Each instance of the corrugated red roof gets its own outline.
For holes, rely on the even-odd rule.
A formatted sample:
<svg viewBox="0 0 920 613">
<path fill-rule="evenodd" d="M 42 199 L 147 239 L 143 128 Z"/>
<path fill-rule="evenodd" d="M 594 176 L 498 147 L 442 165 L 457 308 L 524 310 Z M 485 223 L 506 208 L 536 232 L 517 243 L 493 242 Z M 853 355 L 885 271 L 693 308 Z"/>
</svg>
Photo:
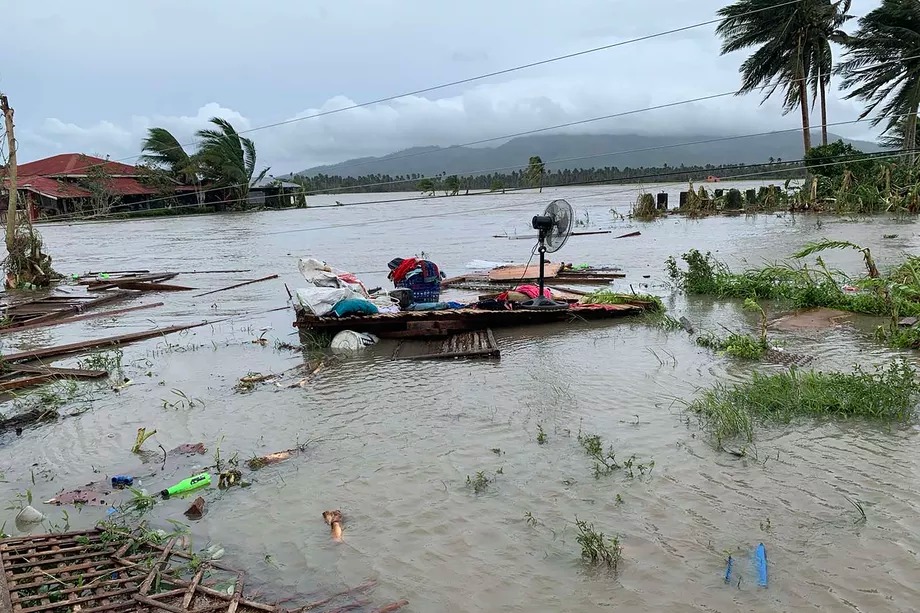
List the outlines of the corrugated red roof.
<svg viewBox="0 0 920 613">
<path fill-rule="evenodd" d="M 19 189 L 30 190 L 54 198 L 84 198 L 92 196 L 91 192 L 76 184 L 71 181 L 62 180 L 45 177 L 32 177 L 18 181 Z M 110 195 L 117 196 L 146 195 L 153 195 L 157 193 L 155 189 L 142 184 L 134 178 L 126 177 L 115 177 L 106 182 L 106 189 Z M 4 188 L 8 188 L 8 181 L 3 181 Z"/>
<path fill-rule="evenodd" d="M 136 167 L 118 162 L 108 161 L 97 157 L 74 153 L 58 155 L 24 164 L 18 165 L 18 176 L 22 179 L 35 176 L 51 176 L 84 175 L 90 172 L 88 167 L 101 165 L 107 175 L 135 176 L 141 172 Z"/>
<path fill-rule="evenodd" d="M 72 183 L 45 177 L 33 177 L 22 181 L 18 181 L 19 189 L 27 189 L 48 196 L 56 198 L 80 198 L 92 196 L 90 192 Z M 8 182 L 4 180 L 4 187 L 8 187 Z"/>
</svg>

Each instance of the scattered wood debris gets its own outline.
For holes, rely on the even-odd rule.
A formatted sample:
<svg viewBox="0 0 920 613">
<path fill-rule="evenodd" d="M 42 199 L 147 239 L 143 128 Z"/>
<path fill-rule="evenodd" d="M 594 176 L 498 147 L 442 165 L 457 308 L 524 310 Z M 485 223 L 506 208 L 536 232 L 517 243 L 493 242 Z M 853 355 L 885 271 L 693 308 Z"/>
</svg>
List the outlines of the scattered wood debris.
<svg viewBox="0 0 920 613">
<path fill-rule="evenodd" d="M 233 289 L 240 287 L 265 281 L 278 278 L 277 274 L 267 276 L 257 279 L 239 283 L 226 287 L 206 292 L 201 294 L 198 294 L 194 297 L 201 297 Z"/>
<path fill-rule="evenodd" d="M 285 461 L 305 450 L 302 446 L 261 456 L 253 457 L 247 461 L 247 466 L 253 471 Z"/>
<path fill-rule="evenodd" d="M 0 610 L 33 613 L 57 611 L 91 611 L 106 612 L 148 610 L 155 612 L 227 611 L 233 613 L 316 611 L 395 611 L 407 604 L 404 600 L 374 608 L 369 600 L 356 600 L 357 595 L 370 591 L 377 583 L 370 581 L 300 606 L 287 608 L 275 603 L 261 602 L 246 594 L 244 574 L 206 556 L 195 555 L 189 550 L 184 550 L 182 540 L 176 536 L 161 544 L 150 537 L 150 533 L 141 526 L 130 532 L 116 527 L 60 534 L 36 534 L 0 540 Z"/>
<path fill-rule="evenodd" d="M 202 518 L 204 514 L 205 505 L 205 501 L 203 497 L 199 496 L 193 502 L 189 508 L 184 513 L 185 516 L 192 520 L 198 520 Z"/>
<path fill-rule="evenodd" d="M 0 356 L 5 362 L 13 362 L 58 357 L 101 347 L 121 345 L 195 328 L 213 323 L 206 321 L 201 323 L 172 326 L 145 331 L 84 341 L 63 345 L 31 350 Z"/>
</svg>

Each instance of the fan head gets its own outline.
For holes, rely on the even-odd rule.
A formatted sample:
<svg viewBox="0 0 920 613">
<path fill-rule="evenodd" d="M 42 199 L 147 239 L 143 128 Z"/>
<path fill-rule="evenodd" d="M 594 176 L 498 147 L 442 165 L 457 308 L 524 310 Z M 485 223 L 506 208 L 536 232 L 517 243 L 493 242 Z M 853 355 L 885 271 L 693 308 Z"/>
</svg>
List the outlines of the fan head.
<svg viewBox="0 0 920 613">
<path fill-rule="evenodd" d="M 571 233 L 574 217 L 573 207 L 564 199 L 558 199 L 551 202 L 547 207 L 544 213 L 545 217 L 552 218 L 553 222 L 550 230 L 546 233 L 545 244 L 547 252 L 553 252 L 557 251 L 563 247 Z"/>
</svg>

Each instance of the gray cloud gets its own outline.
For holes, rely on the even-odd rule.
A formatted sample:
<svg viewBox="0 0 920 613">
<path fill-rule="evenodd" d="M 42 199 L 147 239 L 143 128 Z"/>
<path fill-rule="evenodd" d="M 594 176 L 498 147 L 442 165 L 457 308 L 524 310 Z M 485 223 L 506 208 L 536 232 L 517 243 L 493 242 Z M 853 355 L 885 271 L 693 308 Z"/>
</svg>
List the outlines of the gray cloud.
<svg viewBox="0 0 920 613">
<path fill-rule="evenodd" d="M 41 3 L 13 3 L 7 17 L 25 26 L 13 31 L 13 45 L 25 61 L 3 62 L 0 84 L 16 106 L 22 160 L 68 151 L 107 154 L 116 159 L 137 155 L 142 137 L 149 126 L 166 126 L 185 142 L 215 114 L 228 119 L 241 130 L 279 121 L 300 118 L 361 102 L 709 19 L 721 4 L 710 0 L 624 0 L 601 3 L 591 0 L 573 0 L 564 6 L 543 7 L 519 0 L 469 0 L 461 11 L 443 4 L 412 0 L 370 3 L 354 0 L 299 2 L 280 0 L 260 5 L 234 0 L 187 3 L 179 0 L 127 4 L 100 0 L 75 13 L 61 0 L 47 0 Z M 745 55 L 719 57 L 719 43 L 709 26 L 441 91 L 254 132 L 261 160 L 278 173 L 364 155 L 377 155 L 417 145 L 451 145 L 733 90 L 738 84 L 737 67 Z M 740 134 L 797 127 L 798 115 L 781 116 L 778 103 L 749 96 L 729 97 L 579 126 L 567 132 L 662 134 Z M 833 92 L 829 104 L 830 122 L 855 120 L 861 108 Z M 833 127 L 830 131 L 857 138 L 874 137 L 867 125 Z M 875 5 L 870 0 L 855 0 L 853 12 L 860 16 Z"/>
</svg>

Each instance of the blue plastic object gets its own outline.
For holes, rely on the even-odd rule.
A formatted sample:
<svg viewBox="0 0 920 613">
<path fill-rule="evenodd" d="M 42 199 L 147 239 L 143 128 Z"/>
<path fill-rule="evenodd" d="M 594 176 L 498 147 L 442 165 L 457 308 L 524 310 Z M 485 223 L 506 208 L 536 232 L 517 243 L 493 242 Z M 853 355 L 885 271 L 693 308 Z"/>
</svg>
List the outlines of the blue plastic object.
<svg viewBox="0 0 920 613">
<path fill-rule="evenodd" d="M 729 555 L 727 561 L 725 573 L 724 577 L 724 581 L 726 584 L 730 583 L 733 569 L 733 559 L 731 555 Z"/>
<path fill-rule="evenodd" d="M 114 475 L 111 479 L 111 483 L 113 488 L 123 488 L 132 486 L 134 481 L 134 477 L 127 475 Z"/>
<path fill-rule="evenodd" d="M 755 554 L 755 559 L 758 577 L 758 585 L 762 587 L 767 587 L 768 583 L 767 563 L 766 552 L 764 544 L 760 543 L 757 547 Z"/>
<path fill-rule="evenodd" d="M 356 315 L 373 315 L 379 312 L 378 308 L 372 302 L 359 298 L 348 298 L 337 303 L 332 311 L 336 316 L 341 317 Z"/>
</svg>

